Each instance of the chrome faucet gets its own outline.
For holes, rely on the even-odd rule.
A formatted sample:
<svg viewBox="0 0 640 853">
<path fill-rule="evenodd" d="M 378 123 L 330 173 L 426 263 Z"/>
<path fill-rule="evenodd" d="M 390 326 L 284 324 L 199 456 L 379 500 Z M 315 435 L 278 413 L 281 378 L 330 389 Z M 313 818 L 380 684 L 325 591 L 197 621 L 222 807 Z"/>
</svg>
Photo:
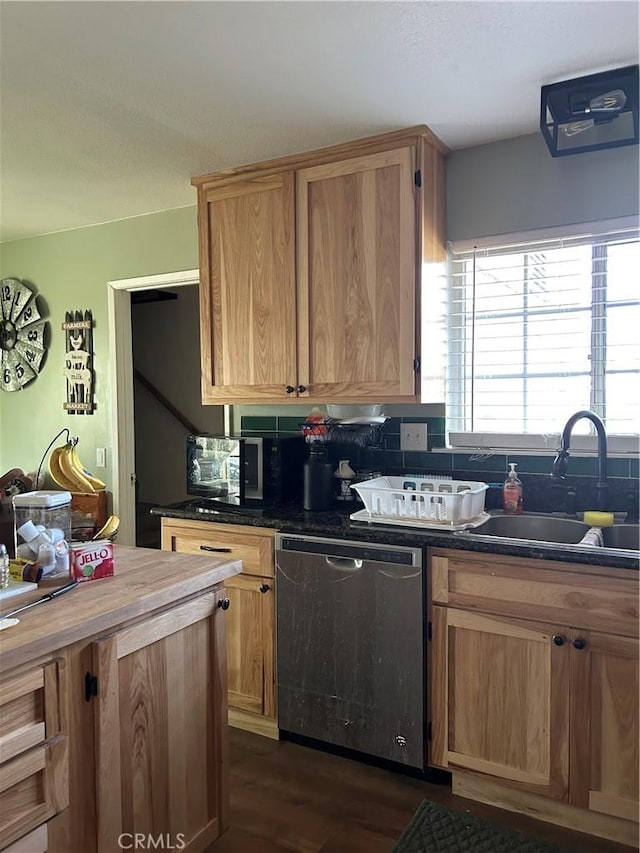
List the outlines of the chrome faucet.
<svg viewBox="0 0 640 853">
<path fill-rule="evenodd" d="M 598 462 L 598 478 L 596 484 L 596 510 L 607 510 L 607 495 L 609 486 L 607 480 L 607 441 L 604 423 L 597 414 L 588 410 L 581 410 L 570 417 L 565 425 L 562 433 L 561 442 L 554 460 L 551 476 L 553 480 L 564 480 L 566 476 L 568 465 L 570 441 L 572 429 L 577 421 L 586 418 L 594 424 L 597 434 Z"/>
</svg>

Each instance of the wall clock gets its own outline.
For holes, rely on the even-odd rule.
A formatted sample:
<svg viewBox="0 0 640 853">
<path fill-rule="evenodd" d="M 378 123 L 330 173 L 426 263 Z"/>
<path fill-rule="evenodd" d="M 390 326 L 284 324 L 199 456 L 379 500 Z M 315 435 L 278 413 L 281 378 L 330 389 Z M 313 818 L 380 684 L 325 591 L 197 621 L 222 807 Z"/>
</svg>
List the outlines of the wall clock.
<svg viewBox="0 0 640 853">
<path fill-rule="evenodd" d="M 46 352 L 45 339 L 45 330 L 48 322 L 42 318 L 38 308 L 36 295 L 23 281 L 13 278 L 5 278 L 0 281 L 0 387 L 6 391 L 18 391 L 36 378 L 43 364 Z"/>
</svg>

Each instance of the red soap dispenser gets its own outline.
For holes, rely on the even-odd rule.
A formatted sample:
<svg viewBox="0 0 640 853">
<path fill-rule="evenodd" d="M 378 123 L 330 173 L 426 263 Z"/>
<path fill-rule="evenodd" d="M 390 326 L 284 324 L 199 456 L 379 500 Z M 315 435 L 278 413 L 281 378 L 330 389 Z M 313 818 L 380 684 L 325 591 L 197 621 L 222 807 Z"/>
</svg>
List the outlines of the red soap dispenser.
<svg viewBox="0 0 640 853">
<path fill-rule="evenodd" d="M 509 471 L 508 476 L 503 485 L 503 509 L 506 514 L 522 514 L 523 510 L 523 488 L 522 484 L 515 471 L 517 463 L 509 463 Z"/>
</svg>

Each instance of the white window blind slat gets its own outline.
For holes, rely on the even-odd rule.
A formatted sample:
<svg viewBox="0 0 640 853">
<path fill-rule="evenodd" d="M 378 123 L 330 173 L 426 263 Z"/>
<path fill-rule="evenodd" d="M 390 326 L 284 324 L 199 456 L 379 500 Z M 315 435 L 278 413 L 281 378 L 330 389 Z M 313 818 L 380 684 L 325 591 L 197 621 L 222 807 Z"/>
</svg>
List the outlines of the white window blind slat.
<svg viewBox="0 0 640 853">
<path fill-rule="evenodd" d="M 606 235 L 564 238 L 460 253 L 451 257 L 448 296 L 447 426 L 450 432 L 546 433 L 560 430 L 570 415 L 580 409 L 592 409 L 603 417 L 609 433 L 637 434 L 640 422 L 640 244 L 637 230 Z M 578 423 L 576 430 L 589 431 L 589 423 Z"/>
</svg>

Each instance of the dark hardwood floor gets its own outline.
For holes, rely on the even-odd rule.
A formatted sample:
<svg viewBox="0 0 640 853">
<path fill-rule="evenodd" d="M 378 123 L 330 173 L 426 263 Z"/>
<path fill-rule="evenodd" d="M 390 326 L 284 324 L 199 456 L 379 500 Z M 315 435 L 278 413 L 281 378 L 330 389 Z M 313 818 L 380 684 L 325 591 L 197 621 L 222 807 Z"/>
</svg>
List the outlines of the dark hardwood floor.
<svg viewBox="0 0 640 853">
<path fill-rule="evenodd" d="M 286 741 L 276 742 L 231 727 L 230 731 L 231 785 L 231 827 L 210 849 L 211 853 L 382 853 L 389 853 L 423 799 L 428 799 L 527 833 L 533 837 L 555 843 L 577 853 L 629 853 L 631 848 L 608 842 L 454 796 L 446 785 L 437 785 Z"/>
</svg>

